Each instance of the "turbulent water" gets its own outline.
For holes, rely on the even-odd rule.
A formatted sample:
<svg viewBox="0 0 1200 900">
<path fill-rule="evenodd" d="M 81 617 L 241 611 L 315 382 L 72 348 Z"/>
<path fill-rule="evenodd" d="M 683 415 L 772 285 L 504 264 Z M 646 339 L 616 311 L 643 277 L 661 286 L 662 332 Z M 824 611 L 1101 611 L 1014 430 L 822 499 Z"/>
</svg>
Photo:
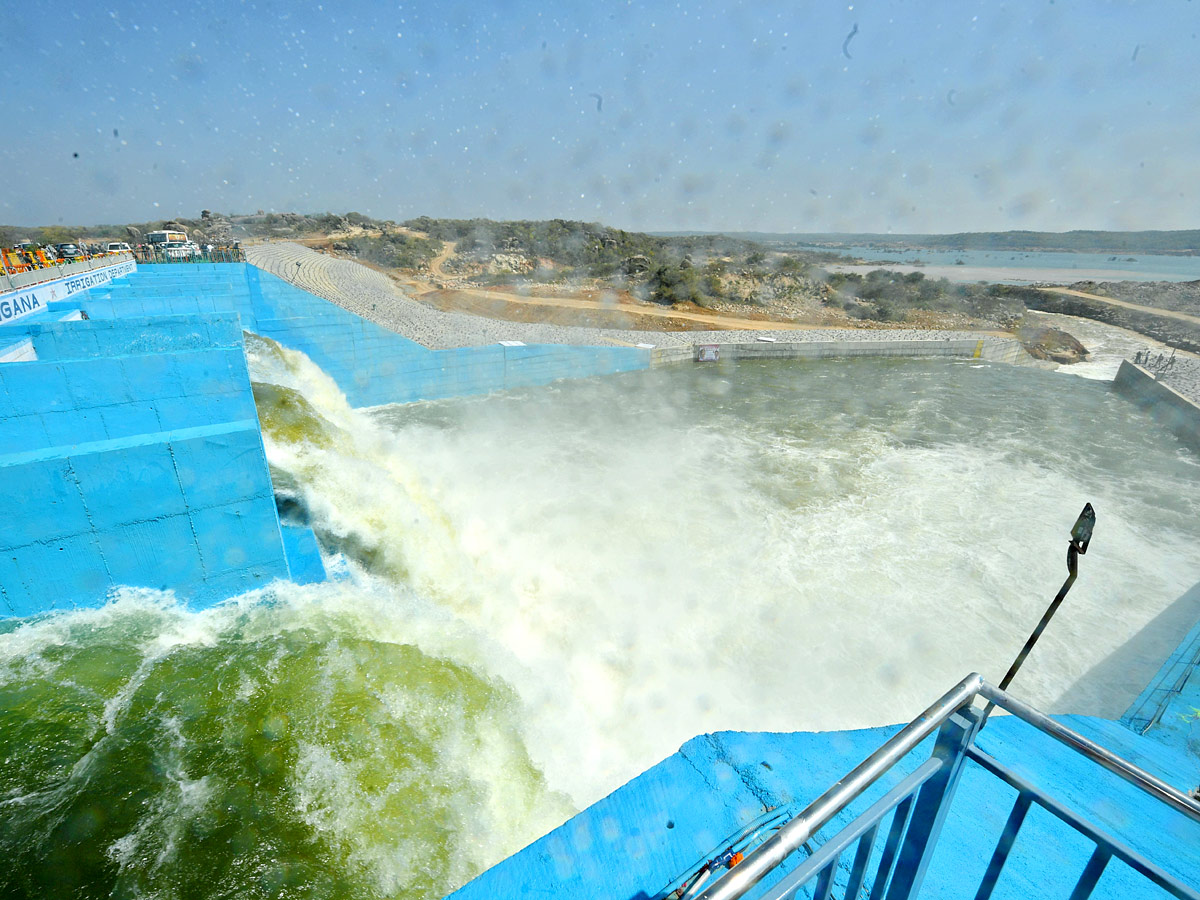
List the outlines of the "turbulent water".
<svg viewBox="0 0 1200 900">
<path fill-rule="evenodd" d="M 1099 523 L 1077 585 L 1013 688 L 1041 706 L 1118 716 L 1180 637 L 1153 620 L 1200 578 L 1200 461 L 1099 382 L 982 363 L 894 360 L 791 362 L 672 368 L 469 399 L 354 412 L 327 377 L 301 355 L 255 339 L 248 346 L 267 452 L 286 515 L 306 518 L 317 532 L 335 580 L 303 588 L 282 584 L 197 614 L 156 592 L 126 591 L 106 608 L 2 626 L 0 672 L 0 894 L 22 896 L 438 897 L 704 731 L 829 729 L 903 721 L 972 669 L 997 680 L 1063 579 L 1066 535 L 1085 500 L 1095 504 Z"/>
<path fill-rule="evenodd" d="M 1127 359 L 1133 359 L 1139 352 L 1148 351 L 1154 355 L 1190 357 L 1195 355 L 1184 351 L 1179 351 L 1153 339 L 1123 328 L 1089 319 L 1050 313 L 1037 313 L 1035 319 L 1067 332 L 1079 340 L 1088 352 L 1088 358 L 1081 362 L 1059 366 L 1057 371 L 1076 376 L 1110 382 L 1115 378 L 1122 362 Z"/>
</svg>

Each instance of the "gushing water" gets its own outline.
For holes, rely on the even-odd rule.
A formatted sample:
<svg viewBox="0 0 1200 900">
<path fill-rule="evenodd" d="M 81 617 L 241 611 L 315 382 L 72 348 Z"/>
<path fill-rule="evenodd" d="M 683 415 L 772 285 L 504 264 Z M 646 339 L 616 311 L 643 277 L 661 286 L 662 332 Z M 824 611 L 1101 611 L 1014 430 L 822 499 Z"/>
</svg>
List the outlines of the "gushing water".
<svg viewBox="0 0 1200 900">
<path fill-rule="evenodd" d="M 705 731 L 845 728 L 905 720 L 971 669 L 997 680 L 1063 579 L 1066 533 L 1085 500 L 1099 511 L 1098 529 L 1075 589 L 1013 688 L 1040 706 L 1118 716 L 1180 636 L 1156 632 L 1152 621 L 1199 577 L 1198 460 L 1098 382 L 978 363 L 886 360 L 675 368 L 472 399 L 353 411 L 329 379 L 300 354 L 254 339 L 248 348 L 272 474 L 291 514 L 306 516 L 317 532 L 336 580 L 302 588 L 283 583 L 203 613 L 190 613 L 167 596 L 127 590 L 110 606 L 9 628 L 0 639 L 0 706 L 7 767 L 0 771 L 0 848 L 10 860 L 9 893 L 173 896 L 191 893 L 437 897 Z M 1134 658 L 1126 642 L 1147 625 Z"/>
</svg>

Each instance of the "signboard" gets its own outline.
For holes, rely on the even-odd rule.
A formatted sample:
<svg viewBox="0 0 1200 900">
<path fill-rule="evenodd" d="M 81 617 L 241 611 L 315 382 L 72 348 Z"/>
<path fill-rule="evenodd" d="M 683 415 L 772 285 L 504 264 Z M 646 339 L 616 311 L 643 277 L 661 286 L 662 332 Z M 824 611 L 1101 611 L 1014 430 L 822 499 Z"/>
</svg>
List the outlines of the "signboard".
<svg viewBox="0 0 1200 900">
<path fill-rule="evenodd" d="M 130 259 L 101 269 L 79 273 L 0 296 L 0 325 L 5 325 L 45 308 L 49 302 L 65 299 L 73 295 L 107 283 L 114 279 L 136 271 L 136 263 Z"/>
<path fill-rule="evenodd" d="M 698 353 L 697 360 L 703 362 L 718 361 L 719 357 L 719 345 L 700 345 L 698 348 Z"/>
<path fill-rule="evenodd" d="M 29 289 L 10 296 L 0 297 L 0 325 L 7 324 L 19 318 L 45 308 L 45 302 L 35 289 Z"/>
</svg>

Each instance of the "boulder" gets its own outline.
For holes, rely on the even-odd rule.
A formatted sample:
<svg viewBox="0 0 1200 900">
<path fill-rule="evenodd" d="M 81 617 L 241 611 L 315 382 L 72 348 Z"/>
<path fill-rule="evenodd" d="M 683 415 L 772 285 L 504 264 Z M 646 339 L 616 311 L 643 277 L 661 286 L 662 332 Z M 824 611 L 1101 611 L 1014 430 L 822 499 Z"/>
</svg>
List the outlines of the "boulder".
<svg viewBox="0 0 1200 900">
<path fill-rule="evenodd" d="M 1036 359 L 1052 361 L 1061 364 L 1072 364 L 1088 359 L 1088 351 L 1075 337 L 1059 329 L 1043 325 L 1025 323 L 1018 329 L 1017 338 L 1029 354 Z"/>
<path fill-rule="evenodd" d="M 534 262 L 521 254 L 509 253 L 497 253 L 492 256 L 487 267 L 490 274 L 523 274 L 533 270 L 537 266 Z"/>
<path fill-rule="evenodd" d="M 220 244 L 228 244 L 232 238 L 232 226 L 228 219 L 221 217 L 212 220 L 209 225 L 208 232 L 210 239 L 214 242 Z"/>
<path fill-rule="evenodd" d="M 649 271 L 650 267 L 650 262 L 649 258 L 643 255 L 635 255 L 626 259 L 622 264 L 623 271 L 628 275 L 634 275 L 643 274 Z"/>
</svg>

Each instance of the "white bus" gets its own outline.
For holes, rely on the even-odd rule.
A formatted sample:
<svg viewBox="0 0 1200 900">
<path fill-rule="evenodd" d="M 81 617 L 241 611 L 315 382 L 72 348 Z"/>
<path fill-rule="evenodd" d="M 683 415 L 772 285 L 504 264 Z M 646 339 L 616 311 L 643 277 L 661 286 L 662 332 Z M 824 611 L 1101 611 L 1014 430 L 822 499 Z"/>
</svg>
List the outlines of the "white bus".
<svg viewBox="0 0 1200 900">
<path fill-rule="evenodd" d="M 161 244 L 177 242 L 187 242 L 188 238 L 185 232 L 179 231 L 162 230 L 145 233 L 145 242 L 152 247 Z"/>
</svg>

